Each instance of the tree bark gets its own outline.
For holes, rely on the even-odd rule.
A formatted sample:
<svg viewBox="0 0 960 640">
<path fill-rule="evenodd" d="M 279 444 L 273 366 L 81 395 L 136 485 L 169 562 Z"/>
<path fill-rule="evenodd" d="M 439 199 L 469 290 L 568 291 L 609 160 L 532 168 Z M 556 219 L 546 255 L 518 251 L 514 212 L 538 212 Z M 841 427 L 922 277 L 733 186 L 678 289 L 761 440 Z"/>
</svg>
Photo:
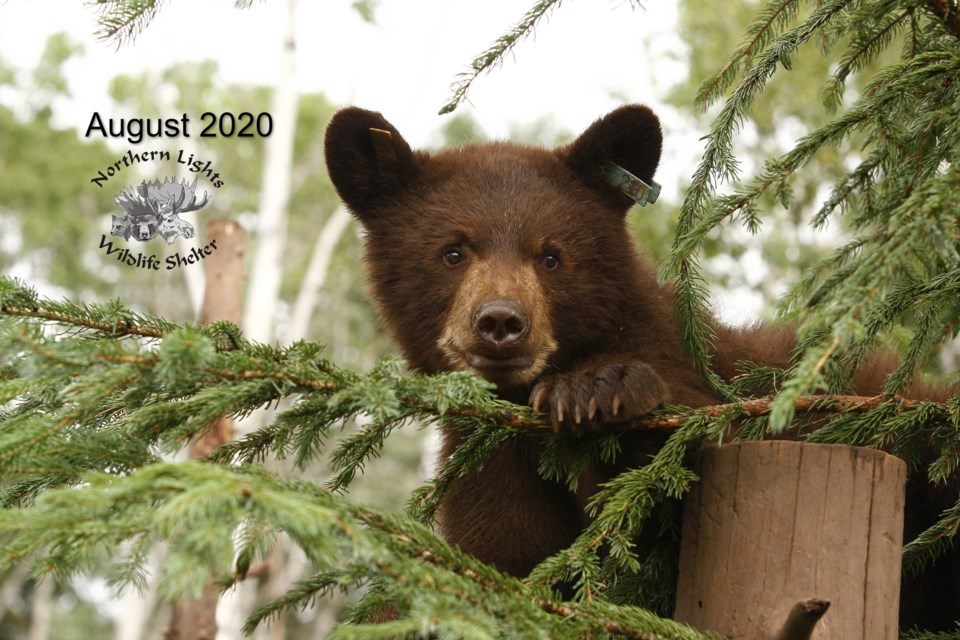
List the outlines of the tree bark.
<svg viewBox="0 0 960 640">
<path fill-rule="evenodd" d="M 883 452 L 856 447 L 777 441 L 739 443 L 702 449 L 695 464 L 702 479 L 685 501 L 676 620 L 735 639 L 895 640 L 898 635 L 898 613 L 906 463 Z"/>
<path fill-rule="evenodd" d="M 205 259 L 205 288 L 203 305 L 200 316 L 201 325 L 223 320 L 229 321 L 239 325 L 242 316 L 244 273 L 245 231 L 237 222 L 223 219 L 212 219 L 207 226 L 207 240 L 216 239 L 220 248 Z M 223 417 L 216 426 L 192 443 L 191 458 L 201 458 L 209 454 L 214 448 L 231 440 L 233 436 L 233 420 Z"/>
<path fill-rule="evenodd" d="M 208 224 L 206 231 L 207 240 L 216 239 L 219 248 L 204 260 L 205 282 L 204 300 L 200 318 L 202 324 L 225 320 L 239 324 L 241 318 L 244 268 L 245 232 L 239 224 L 231 220 L 213 219 Z M 216 613 L 219 596 L 217 589 L 211 582 L 204 586 L 200 599 L 180 602 L 174 605 L 170 622 L 165 635 L 165 640 L 215 640 L 217 632 Z M 218 446 L 232 440 L 232 419 L 223 417 L 214 427 L 191 443 L 189 454 L 191 458 L 202 458 Z"/>
</svg>

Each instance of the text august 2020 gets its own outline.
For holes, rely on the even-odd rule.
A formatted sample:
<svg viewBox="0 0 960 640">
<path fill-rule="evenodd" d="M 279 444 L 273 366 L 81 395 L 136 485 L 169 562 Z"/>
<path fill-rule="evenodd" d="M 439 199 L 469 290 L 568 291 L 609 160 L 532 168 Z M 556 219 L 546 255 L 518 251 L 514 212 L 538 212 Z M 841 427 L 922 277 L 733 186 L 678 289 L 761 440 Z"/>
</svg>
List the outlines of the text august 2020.
<svg viewBox="0 0 960 640">
<path fill-rule="evenodd" d="M 186 113 L 170 118 L 109 118 L 105 119 L 98 113 L 94 111 L 84 137 L 89 138 L 98 134 L 105 138 L 124 138 L 132 144 L 138 144 L 146 138 L 164 138 L 191 137 L 191 121 Z M 198 137 L 246 138 L 271 136 L 273 128 L 273 120 L 271 114 L 264 112 L 257 114 L 246 112 L 235 114 L 231 112 L 204 112 L 200 118 L 203 127 Z"/>
</svg>

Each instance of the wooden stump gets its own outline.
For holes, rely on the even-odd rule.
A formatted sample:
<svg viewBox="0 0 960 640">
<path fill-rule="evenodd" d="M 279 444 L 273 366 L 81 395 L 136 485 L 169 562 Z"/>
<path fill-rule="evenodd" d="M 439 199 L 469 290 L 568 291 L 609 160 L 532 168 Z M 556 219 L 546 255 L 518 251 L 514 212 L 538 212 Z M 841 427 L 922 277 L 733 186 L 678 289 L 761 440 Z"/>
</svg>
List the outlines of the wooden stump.
<svg viewBox="0 0 960 640">
<path fill-rule="evenodd" d="M 697 465 L 701 480 L 685 501 L 675 619 L 700 629 L 717 632 L 733 639 L 788 638 L 895 640 L 897 636 L 906 465 L 903 461 L 879 451 L 849 446 L 772 441 L 729 444 L 700 450 Z"/>
</svg>

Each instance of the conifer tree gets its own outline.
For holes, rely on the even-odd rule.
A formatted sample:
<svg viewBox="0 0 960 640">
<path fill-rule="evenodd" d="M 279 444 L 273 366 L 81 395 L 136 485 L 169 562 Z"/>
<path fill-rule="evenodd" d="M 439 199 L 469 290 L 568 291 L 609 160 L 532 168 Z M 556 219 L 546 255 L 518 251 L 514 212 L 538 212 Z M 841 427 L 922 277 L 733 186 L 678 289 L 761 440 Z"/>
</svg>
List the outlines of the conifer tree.
<svg viewBox="0 0 960 640">
<path fill-rule="evenodd" d="M 42 300 L 21 284 L 5 279 L 0 280 L 3 368 L 0 375 L 2 483 L 0 487 L 0 566 L 29 561 L 38 573 L 68 574 L 107 565 L 115 585 L 142 585 L 146 554 L 160 541 L 168 547 L 159 589 L 169 599 L 193 597 L 212 574 L 225 589 L 244 578 L 252 565 L 265 557 L 282 534 L 302 548 L 315 574 L 251 616 L 249 629 L 282 607 L 304 606 L 331 590 L 369 584 L 372 593 L 352 615 L 358 623 L 338 629 L 336 637 L 403 637 L 434 632 L 455 637 L 525 637 L 544 633 L 557 638 L 613 633 L 631 637 L 701 638 L 701 634 L 637 608 L 562 601 L 547 587 L 510 578 L 449 547 L 423 524 L 457 476 L 481 463 L 503 441 L 546 429 L 532 411 L 493 399 L 487 384 L 465 373 L 422 378 L 400 375 L 397 363 L 388 361 L 363 376 L 340 368 L 321 358 L 319 346 L 301 342 L 283 348 L 250 343 L 231 324 L 179 325 L 129 311 L 119 304 L 89 305 Z M 441 419 L 472 431 L 471 439 L 410 502 L 408 515 L 378 513 L 351 503 L 340 494 L 371 457 L 377 456 L 390 432 L 415 420 L 421 425 Z M 204 461 L 176 464 L 162 461 L 161 454 L 175 451 L 226 415 L 240 415 L 283 399 L 294 401 L 272 424 L 240 440 L 218 448 Z M 304 468 L 325 452 L 325 445 L 362 411 L 370 421 L 339 440 L 329 453 L 336 475 L 324 486 L 277 476 L 258 464 L 268 452 Z M 399 621 L 374 626 L 363 622 L 385 602 L 405 612 Z"/>
<path fill-rule="evenodd" d="M 956 480 L 960 457 L 960 398 L 943 403 L 903 400 L 897 395 L 955 334 L 960 314 L 960 156 L 960 9 L 954 0 L 828 0 L 807 5 L 791 0 L 765 2 L 733 57 L 701 86 L 701 105 L 721 104 L 683 206 L 671 258 L 661 271 L 676 287 L 676 315 L 687 349 L 725 404 L 691 411 L 674 407 L 645 419 L 635 427 L 671 429 L 667 443 L 647 466 L 626 471 L 602 489 L 594 501 L 596 519 L 570 548 L 543 562 L 524 582 L 504 575 L 445 544 L 428 526 L 443 494 L 501 443 L 518 438 L 547 438 L 542 474 L 574 485 L 583 466 L 616 454 L 616 435 L 580 440 L 549 433 L 538 414 L 496 399 L 487 384 L 471 375 L 407 376 L 390 360 L 363 375 L 334 366 L 311 342 L 278 347 L 249 342 L 231 324 L 181 325 L 131 311 L 118 302 L 102 305 L 43 300 L 21 283 L 0 279 L 0 567 L 26 562 L 37 572 L 60 576 L 107 566 L 114 585 L 142 585 L 146 554 L 159 542 L 167 547 L 160 592 L 170 600 L 189 597 L 212 576 L 226 589 L 244 579 L 282 535 L 300 547 L 310 562 L 311 575 L 250 616 L 249 630 L 284 608 L 308 606 L 323 594 L 364 585 L 367 595 L 335 638 L 463 637 L 472 638 L 703 638 L 707 635 L 658 616 L 669 612 L 675 558 L 668 544 L 643 559 L 634 552 L 633 537 L 659 504 L 665 540 L 675 533 L 671 510 L 697 477 L 683 462 L 688 451 L 706 440 L 724 438 L 738 422 L 738 437 L 760 437 L 792 427 L 798 413 L 812 411 L 828 416 L 808 439 L 884 448 L 908 460 L 912 473 L 936 485 Z M 798 282 L 781 304 L 802 319 L 796 364 L 786 372 L 744 364 L 744 375 L 731 386 L 710 370 L 711 324 L 697 255 L 710 230 L 736 222 L 756 231 L 763 223 L 766 193 L 789 205 L 791 180 L 823 149 L 842 146 L 855 133 L 865 141 L 847 175 L 835 183 L 810 224 L 820 226 L 841 215 L 853 239 Z M 834 119 L 742 181 L 733 149 L 738 126 L 771 77 L 788 73 L 795 57 L 829 55 L 836 61 L 822 96 Z M 472 434 L 429 483 L 412 495 L 405 514 L 380 513 L 354 504 L 342 494 L 393 431 L 443 420 Z M 173 464 L 162 460 L 225 415 L 238 416 L 284 400 L 274 422 L 196 462 Z M 902 363 L 887 381 L 884 397 L 853 401 L 835 395 L 871 348 L 897 331 L 910 335 Z M 960 502 L 904 549 L 907 570 L 920 570 L 952 543 L 960 524 Z M 327 456 L 336 472 L 325 485 L 280 476 L 260 464 L 271 453 L 301 468 Z M 473 64 L 477 73 L 493 66 L 556 2 L 537 2 L 520 24 Z M 849 79 L 891 46 L 900 54 L 863 83 L 855 98 L 844 91 Z M 780 392 L 772 399 L 750 397 L 751 389 L 772 379 Z M 368 621 L 387 604 L 401 615 L 380 625 Z M 458 86 L 450 108 L 465 96 L 472 75 Z M 574 587 L 567 600 L 550 586 L 562 582 Z"/>
</svg>

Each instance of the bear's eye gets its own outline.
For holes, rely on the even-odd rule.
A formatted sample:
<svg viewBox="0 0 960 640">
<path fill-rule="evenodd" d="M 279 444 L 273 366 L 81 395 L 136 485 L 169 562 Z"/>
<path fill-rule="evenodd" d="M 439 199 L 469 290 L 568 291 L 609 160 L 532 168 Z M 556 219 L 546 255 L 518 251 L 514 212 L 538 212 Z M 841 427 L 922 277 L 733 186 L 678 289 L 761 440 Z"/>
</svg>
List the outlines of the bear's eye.
<svg viewBox="0 0 960 640">
<path fill-rule="evenodd" d="M 455 266 L 462 262 L 463 258 L 463 255 L 461 251 L 457 249 L 449 249 L 444 253 L 443 260 L 446 265 L 451 266 Z"/>
<path fill-rule="evenodd" d="M 559 257 L 554 254 L 548 254 L 543 257 L 541 262 L 546 269 L 552 270 L 558 267 L 560 263 Z"/>
</svg>

